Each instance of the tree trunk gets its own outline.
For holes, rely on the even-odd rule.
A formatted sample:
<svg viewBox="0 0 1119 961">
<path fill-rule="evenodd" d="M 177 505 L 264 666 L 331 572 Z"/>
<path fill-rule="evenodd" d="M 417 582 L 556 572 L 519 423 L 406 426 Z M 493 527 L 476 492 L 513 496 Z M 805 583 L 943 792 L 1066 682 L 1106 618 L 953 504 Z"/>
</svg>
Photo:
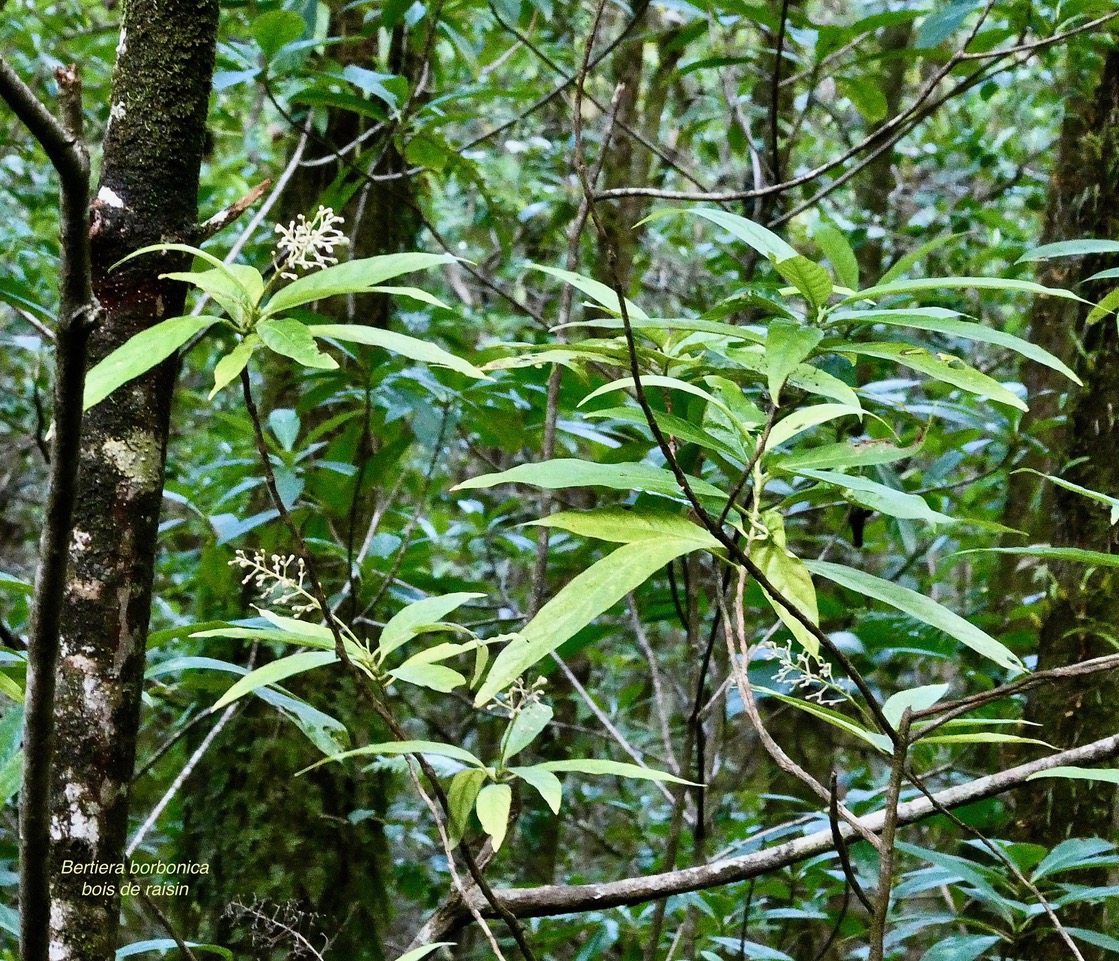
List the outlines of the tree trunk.
<svg viewBox="0 0 1119 961">
<path fill-rule="evenodd" d="M 111 961 L 116 947 L 120 894 L 82 894 L 90 876 L 62 872 L 63 861 L 122 863 L 139 717 L 156 542 L 175 363 L 173 359 L 122 388 L 86 414 L 62 630 L 56 709 L 56 748 L 53 780 L 51 961 Z M 194 240 L 199 177 L 220 7 L 215 0 L 131 0 L 125 6 L 112 87 L 112 109 L 91 229 L 94 291 L 105 314 L 90 340 L 90 366 L 140 331 L 183 310 L 185 287 L 159 279 L 159 274 L 179 267 L 181 259 L 152 254 L 111 272 L 117 260 L 148 243 Z M 120 875 L 95 876 L 119 887 Z"/>
<path fill-rule="evenodd" d="M 1119 439 L 1119 338 L 1113 316 L 1080 329 L 1083 346 L 1078 372 L 1085 384 L 1070 395 L 1064 477 L 1074 483 L 1115 496 L 1119 491 L 1119 460 L 1113 454 Z M 1057 171 L 1055 207 L 1068 212 L 1075 236 L 1119 238 L 1119 185 L 1115 173 L 1119 160 L 1119 50 L 1109 52 L 1094 100 L 1073 123 L 1092 136 L 1080 136 L 1077 162 Z M 1054 668 L 1113 652 L 1112 638 L 1119 620 L 1119 582 L 1111 569 L 1095 570 L 1089 578 L 1084 565 L 1054 564 L 1055 593 L 1040 634 L 1038 669 Z M 1071 835 L 1114 837 L 1115 787 L 1091 782 L 1056 780 L 1023 797 L 1017 828 L 1021 837 L 1051 846 Z M 1040 687 L 1030 698 L 1027 716 L 1044 724 L 1040 737 L 1060 747 L 1092 740 L 1116 731 L 1115 703 L 1119 695 L 1119 680 L 1093 676 L 1063 684 Z M 1113 553 L 1118 542 L 1107 507 L 1064 489 L 1054 491 L 1055 521 L 1054 544 Z M 1067 925 L 1100 929 L 1103 924 L 1102 906 L 1085 904 L 1065 907 L 1060 914 Z M 1021 949 L 1029 960 L 1056 957 L 1064 950 L 1055 938 L 1032 935 Z M 1079 272 L 1070 270 L 1066 284 L 1097 271 L 1103 264 L 1089 257 Z M 1077 883 L 1106 883 L 1106 871 L 1078 872 Z M 1097 299 L 1104 291 L 1096 289 L 1080 292 Z"/>
</svg>

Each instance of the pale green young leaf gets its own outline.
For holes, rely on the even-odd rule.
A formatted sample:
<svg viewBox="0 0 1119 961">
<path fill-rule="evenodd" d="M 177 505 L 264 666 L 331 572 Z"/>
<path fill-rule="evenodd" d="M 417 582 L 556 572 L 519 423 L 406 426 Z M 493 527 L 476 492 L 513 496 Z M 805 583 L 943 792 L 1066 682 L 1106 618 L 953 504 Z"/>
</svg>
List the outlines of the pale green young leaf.
<svg viewBox="0 0 1119 961">
<path fill-rule="evenodd" d="M 896 730 L 904 713 L 907 709 L 915 712 L 927 709 L 942 699 L 949 689 L 949 684 L 939 684 L 916 687 L 899 692 L 891 696 L 882 706 L 883 715 Z"/>
<path fill-rule="evenodd" d="M 481 598 L 483 594 L 467 592 L 458 592 L 450 594 L 427 598 L 413 603 L 402 609 L 387 622 L 382 630 L 377 649 L 379 657 L 382 659 L 435 623 L 470 600 Z"/>
<path fill-rule="evenodd" d="M 294 281 L 277 292 L 264 307 L 263 316 L 273 316 L 297 306 L 336 295 L 367 292 L 372 288 L 399 275 L 457 261 L 452 255 L 408 252 L 347 261 L 310 274 Z"/>
<path fill-rule="evenodd" d="M 421 663 L 405 663 L 387 672 L 389 676 L 406 683 L 443 693 L 448 693 L 465 684 L 467 679 L 459 672 L 442 665 Z"/>
<path fill-rule="evenodd" d="M 885 297 L 956 289 L 1001 290 L 1051 296 L 1088 303 L 1077 295 L 1064 289 L 1048 287 L 1029 281 L 989 277 L 945 277 L 941 278 L 925 278 L 882 283 L 845 298 L 839 304 L 843 305 L 868 300 L 875 300 Z"/>
<path fill-rule="evenodd" d="M 795 473 L 802 469 L 826 470 L 870 466 L 895 462 L 913 456 L 920 448 L 920 442 L 905 448 L 898 447 L 885 440 L 874 439 L 833 443 L 794 452 L 790 454 L 771 458 L 767 462 L 767 470 Z"/>
<path fill-rule="evenodd" d="M 808 364 L 800 364 L 788 378 L 788 383 L 800 389 L 857 409 L 861 408 L 858 396 L 852 388 L 838 377 Z"/>
<path fill-rule="evenodd" d="M 685 517 L 675 513 L 645 509 L 630 509 L 619 507 L 608 507 L 585 511 L 562 511 L 528 523 L 532 525 L 558 529 L 586 537 L 624 544 L 644 540 L 670 537 L 695 540 L 697 549 L 716 550 L 720 543 L 706 530 Z"/>
<path fill-rule="evenodd" d="M 335 643 L 334 636 L 329 627 L 277 614 L 265 608 L 256 607 L 256 610 L 267 620 L 280 630 L 302 638 L 312 638 L 319 642 L 314 646 L 328 645 L 332 647 Z"/>
<path fill-rule="evenodd" d="M 320 351 L 309 327 L 298 321 L 288 318 L 270 318 L 262 321 L 256 326 L 256 332 L 265 346 L 275 352 L 292 359 L 306 367 L 317 369 L 335 369 L 339 366 L 334 359 Z"/>
<path fill-rule="evenodd" d="M 253 671 L 236 682 L 210 709 L 216 711 L 260 687 L 277 684 L 285 679 L 334 662 L 338 659 L 333 651 L 308 651 L 281 658 Z"/>
<path fill-rule="evenodd" d="M 986 548 L 975 548 L 958 552 L 960 555 L 976 553 L 998 553 L 1038 557 L 1038 558 L 1109 567 L 1119 567 L 1119 555 L 1083 549 L 1059 547 L 1047 545 L 1033 545 L 1024 547 Z"/>
<path fill-rule="evenodd" d="M 186 282 L 200 289 L 216 302 L 234 319 L 240 322 L 255 306 L 264 289 L 263 279 L 257 270 L 247 265 L 233 265 L 201 271 L 173 272 L 159 275 L 163 278 Z"/>
<path fill-rule="evenodd" d="M 446 757 L 485 771 L 485 765 L 474 755 L 462 748 L 445 743 L 422 740 L 407 740 L 405 741 L 378 743 L 331 755 L 297 773 L 301 774 L 327 763 L 346 760 L 354 757 L 377 756 L 394 756 L 409 755 Z"/>
<path fill-rule="evenodd" d="M 475 706 L 484 706 L 520 676 L 594 620 L 676 557 L 696 549 L 695 538 L 663 537 L 623 545 L 576 576 L 556 594 L 496 657 L 490 671 L 475 698 Z"/>
<path fill-rule="evenodd" d="M 261 341 L 255 333 L 248 336 L 216 363 L 214 370 L 214 385 L 208 396 L 210 400 L 221 390 L 240 375 L 242 370 L 247 366 L 252 354 Z"/>
<path fill-rule="evenodd" d="M 768 327 L 765 345 L 765 353 L 768 370 L 768 390 L 774 405 L 779 405 L 781 390 L 790 375 L 808 358 L 823 336 L 823 332 L 817 328 L 800 326 L 785 320 L 773 320 Z"/>
<path fill-rule="evenodd" d="M 642 224 L 665 217 L 682 215 L 700 217 L 714 223 L 751 247 L 773 262 L 785 261 L 799 256 L 797 251 L 773 232 L 755 222 L 734 214 L 722 210 L 711 208 L 693 207 L 695 208 L 675 208 L 656 211 L 641 222 Z"/>
<path fill-rule="evenodd" d="M 1033 262 L 1069 256 L 1082 256 L 1096 254 L 1119 253 L 1119 242 L 1113 240 L 1097 239 L 1077 239 L 1046 244 L 1030 249 L 1019 258 L 1015 263 Z"/>
<path fill-rule="evenodd" d="M 1109 314 L 1114 313 L 1119 307 L 1119 288 L 1116 288 L 1104 296 L 1092 309 L 1089 313 L 1085 322 L 1089 325 L 1093 324 L 1101 320 Z"/>
<path fill-rule="evenodd" d="M 981 324 L 959 320 L 960 313 L 942 308 L 928 307 L 904 309 L 840 310 L 829 315 L 828 323 L 845 323 L 890 324 L 941 333 L 954 337 L 992 344 L 1011 350 L 1020 355 L 1057 371 L 1076 383 L 1082 383 L 1076 374 L 1058 358 L 1042 348 L 1008 333 Z"/>
<path fill-rule="evenodd" d="M 925 349 L 902 343 L 858 343 L 843 345 L 842 351 L 889 360 L 976 395 L 1000 402 L 1024 411 L 1028 410 L 1027 405 L 1016 395 L 990 377 L 976 370 L 959 359 L 950 355 L 937 356 Z"/>
<path fill-rule="evenodd" d="M 475 810 L 483 829 L 491 838 L 494 851 L 500 850 L 505 838 L 508 826 L 512 795 L 511 787 L 506 784 L 489 784 L 480 790 L 475 803 Z"/>
<path fill-rule="evenodd" d="M 620 490 L 640 490 L 672 497 L 681 496 L 681 490 L 672 471 L 639 462 L 613 464 L 601 463 L 570 458 L 559 458 L 548 461 L 520 465 L 505 471 L 482 475 L 464 481 L 452 488 L 453 491 L 489 488 L 505 484 L 521 483 L 545 489 L 564 489 L 574 487 L 603 487 Z M 688 481 L 696 495 L 724 498 L 723 492 L 708 482 L 689 476 Z"/>
<path fill-rule="evenodd" d="M 449 840 L 452 847 L 456 847 L 464 835 L 479 792 L 487 779 L 487 772 L 474 768 L 467 768 L 456 773 L 452 779 L 447 791 Z"/>
<path fill-rule="evenodd" d="M 730 417 L 731 413 L 727 407 L 704 388 L 673 377 L 649 374 L 641 377 L 642 388 L 646 390 L 656 387 L 682 391 L 705 400 L 719 407 Z M 583 398 L 577 406 L 581 407 L 591 400 L 608 393 L 621 390 L 630 390 L 636 386 L 633 377 L 624 377 L 598 388 Z"/>
<path fill-rule="evenodd" d="M 476 379 L 489 379 L 483 371 L 466 361 L 430 342 L 395 332 L 361 325 L 327 325 L 308 326 L 311 335 L 317 338 L 325 338 L 380 348 L 415 361 L 449 369 Z"/>
<path fill-rule="evenodd" d="M 845 588 L 878 600 L 947 634 L 1008 670 L 1024 672 L 1025 668 L 1021 661 L 1001 643 L 980 629 L 930 598 L 897 584 L 853 568 L 819 560 L 811 560 L 804 562 L 811 572 L 834 582 Z"/>
<path fill-rule="evenodd" d="M 813 239 L 830 262 L 840 283 L 844 286 L 854 290 L 858 288 L 860 271 L 857 258 L 843 233 L 831 224 L 824 224 L 817 227 L 812 236 Z"/>
<path fill-rule="evenodd" d="M 543 272 L 565 281 L 588 296 L 605 309 L 617 315 L 621 313 L 619 300 L 614 289 L 601 282 L 567 270 L 538 264 L 530 264 L 532 268 Z M 637 320 L 645 320 L 649 317 L 640 307 L 627 298 L 625 302 L 627 317 Z"/>
<path fill-rule="evenodd" d="M 686 780 L 670 773 L 630 763 L 601 759 L 567 759 L 545 762 L 534 766 L 538 769 L 555 773 L 578 773 L 599 776 L 613 776 L 657 782 L 669 782 L 693 786 L 700 786 L 695 782 Z"/>
<path fill-rule="evenodd" d="M 110 267 L 110 271 L 114 271 L 121 265 L 138 257 L 157 252 L 161 253 L 171 251 L 190 254 L 205 261 L 217 269 L 226 273 L 236 284 L 241 285 L 239 281 L 228 265 L 210 253 L 197 247 L 175 243 L 162 243 L 160 244 L 150 245 L 135 251 L 119 260 Z"/>
<path fill-rule="evenodd" d="M 892 749 L 892 742 L 886 734 L 869 730 L 857 724 L 838 712 L 806 699 L 795 697 L 758 685 L 755 690 L 812 715 L 864 741 L 884 753 L 889 754 Z"/>
<path fill-rule="evenodd" d="M 818 264 L 801 255 L 778 261 L 775 267 L 779 274 L 790 283 L 817 309 L 825 305 L 833 290 L 832 279 L 826 270 Z"/>
<path fill-rule="evenodd" d="M 742 464 L 743 453 L 699 426 L 678 416 L 657 411 L 655 415 L 658 425 L 663 433 L 715 452 L 737 463 Z M 617 407 L 587 412 L 582 415 L 588 419 L 614 419 L 636 424 L 647 430 L 647 423 L 644 413 L 636 407 Z"/>
<path fill-rule="evenodd" d="M 901 519 L 918 520 L 931 524 L 956 524 L 956 519 L 930 508 L 921 496 L 892 488 L 859 475 L 805 468 L 799 468 L 796 473 L 845 492 L 845 496 L 856 503 L 889 516 Z"/>
<path fill-rule="evenodd" d="M 843 416 L 855 416 L 861 418 L 864 412 L 861 408 L 838 404 L 822 404 L 798 408 L 774 424 L 769 434 L 764 448 L 766 452 L 773 450 L 807 430 Z"/>
<path fill-rule="evenodd" d="M 554 814 L 559 814 L 562 801 L 562 783 L 554 774 L 537 766 L 517 767 L 509 768 L 510 772 L 528 784 L 536 790 Z"/>
<path fill-rule="evenodd" d="M 219 322 L 218 318 L 207 316 L 183 316 L 168 319 L 135 335 L 97 364 L 86 376 L 83 404 L 83 410 L 88 410 L 109 396 L 113 391 L 156 366 L 173 354 L 191 338 Z"/>
<path fill-rule="evenodd" d="M 1058 766 L 1031 775 L 1026 779 L 1030 781 L 1045 778 L 1058 778 L 1095 781 L 1119 785 L 1119 769 L 1089 768 L 1074 766 Z"/>
<path fill-rule="evenodd" d="M 428 305 L 451 311 L 451 307 L 435 296 L 419 288 L 412 286 L 376 286 L 362 292 L 387 294 L 393 296 L 400 296 L 415 300 Z"/>
<path fill-rule="evenodd" d="M 1037 739 L 991 731 L 979 731 L 959 734 L 939 734 L 919 739 L 919 743 L 926 744 L 939 744 L 944 745 L 986 743 L 1006 743 L 1031 744 L 1045 747 L 1051 750 L 1058 750 L 1054 746 L 1044 741 Z"/>
<path fill-rule="evenodd" d="M 503 765 L 533 742 L 552 720 L 553 714 L 552 708 L 544 704 L 534 702 L 522 709 L 513 719 L 507 728 L 502 740 L 501 759 Z"/>
<path fill-rule="evenodd" d="M 903 275 L 923 258 L 964 235 L 963 233 L 943 235 L 926 242 L 898 259 L 879 280 L 879 285 L 890 284 Z"/>
<path fill-rule="evenodd" d="M 767 539 L 753 542 L 750 549 L 750 557 L 776 591 L 787 600 L 814 625 L 818 625 L 819 617 L 816 593 L 811 577 L 803 561 L 787 550 L 782 515 L 776 511 L 769 511 L 762 518 L 770 534 Z M 778 601 L 766 591 L 762 591 L 778 617 L 806 651 L 817 656 L 819 648 L 818 638 L 783 604 Z"/>
</svg>

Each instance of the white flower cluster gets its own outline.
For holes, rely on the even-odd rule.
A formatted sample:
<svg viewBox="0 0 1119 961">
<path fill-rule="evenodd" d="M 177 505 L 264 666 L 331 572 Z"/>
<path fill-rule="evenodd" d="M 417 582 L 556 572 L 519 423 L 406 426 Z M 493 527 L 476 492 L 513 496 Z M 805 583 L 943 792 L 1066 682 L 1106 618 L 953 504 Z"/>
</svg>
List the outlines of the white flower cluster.
<svg viewBox="0 0 1119 961">
<path fill-rule="evenodd" d="M 796 690 L 809 691 L 803 695 L 806 700 L 813 701 L 823 706 L 842 704 L 847 697 L 834 676 L 831 663 L 818 656 L 803 650 L 794 654 L 790 640 L 783 647 L 770 640 L 762 646 L 773 653 L 780 665 L 774 680 L 789 684 Z M 827 697 L 836 693 L 839 697 Z"/>
<path fill-rule="evenodd" d="M 236 566 L 248 571 L 241 584 L 253 583 L 262 595 L 276 605 L 287 606 L 296 614 L 319 611 L 319 604 L 304 586 L 307 575 L 305 561 L 295 555 L 282 556 L 278 554 L 267 555 L 264 551 L 258 550 L 251 555 L 242 550 L 237 550 L 234 559 L 229 562 L 231 566 Z"/>
<path fill-rule="evenodd" d="M 283 277 L 289 279 L 297 279 L 296 268 L 311 271 L 327 267 L 339 262 L 334 253 L 335 248 L 348 245 L 348 239 L 336 228 L 345 222 L 342 217 L 335 215 L 332 208 L 321 206 L 310 222 L 302 213 L 287 226 L 277 225 L 274 231 L 281 235 L 272 256 Z"/>
</svg>

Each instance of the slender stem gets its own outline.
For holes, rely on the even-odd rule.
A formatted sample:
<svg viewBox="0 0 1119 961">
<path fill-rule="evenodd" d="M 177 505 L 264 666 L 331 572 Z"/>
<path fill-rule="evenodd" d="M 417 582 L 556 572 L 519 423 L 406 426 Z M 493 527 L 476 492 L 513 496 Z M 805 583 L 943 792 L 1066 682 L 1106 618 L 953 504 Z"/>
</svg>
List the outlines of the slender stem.
<svg viewBox="0 0 1119 961">
<path fill-rule="evenodd" d="M 912 712 L 907 708 L 898 727 L 898 737 L 894 745 L 894 749 L 890 780 L 886 798 L 884 823 L 881 835 L 881 846 L 879 856 L 879 877 L 876 907 L 872 922 L 869 961 L 884 961 L 884 941 L 887 929 L 896 852 L 895 843 L 899 817 L 900 794 L 904 778 L 909 742 L 909 730 Z"/>
</svg>

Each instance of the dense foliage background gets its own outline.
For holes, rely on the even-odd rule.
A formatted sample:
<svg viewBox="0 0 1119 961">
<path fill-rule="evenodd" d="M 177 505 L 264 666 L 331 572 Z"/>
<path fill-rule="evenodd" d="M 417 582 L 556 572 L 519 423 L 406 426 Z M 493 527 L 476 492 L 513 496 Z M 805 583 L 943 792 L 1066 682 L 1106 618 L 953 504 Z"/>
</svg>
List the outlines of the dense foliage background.
<svg viewBox="0 0 1119 961">
<path fill-rule="evenodd" d="M 1060 574 L 1043 558 L 967 550 L 1064 542 L 1053 486 L 1015 468 L 1060 473 L 1084 439 L 1068 438 L 1071 380 L 996 337 L 844 321 L 799 356 L 830 377 L 825 388 L 791 380 L 777 408 L 773 378 L 710 324 L 736 324 L 764 345 L 774 317 L 812 324 L 814 272 L 791 278 L 717 210 L 766 225 L 846 289 L 917 278 L 987 278 L 888 294 L 881 304 L 949 308 L 993 330 L 1033 340 L 1091 382 L 1093 343 L 1074 302 L 1038 297 L 1023 280 L 1074 287 L 1080 260 L 1018 260 L 1042 242 L 1109 235 L 1108 180 L 1113 132 L 1095 107 L 1114 40 L 1106 25 L 1074 29 L 1113 11 L 1110 3 L 643 2 L 636 5 L 537 1 L 329 2 L 224 2 L 200 200 L 205 218 L 270 179 L 264 198 L 205 247 L 266 271 L 273 259 L 275 228 L 327 205 L 345 217 L 345 259 L 423 250 L 462 258 L 403 278 L 443 303 L 387 294 L 342 295 L 305 305 L 301 321 L 384 327 L 441 347 L 488 371 L 484 380 L 374 348 L 331 345 L 332 370 L 261 351 L 250 367 L 277 489 L 301 531 L 337 616 L 364 640 L 412 601 L 453 592 L 476 593 L 449 618 L 486 638 L 514 633 L 566 584 L 614 548 L 584 531 L 522 526 L 553 511 L 616 507 L 697 519 L 681 492 L 573 474 L 556 483 L 454 488 L 470 478 L 562 457 L 603 465 L 667 463 L 630 390 L 584 398 L 632 371 L 612 289 L 617 282 L 644 316 L 707 321 L 638 336 L 645 373 L 675 376 L 708 396 L 668 383 L 647 388 L 685 471 L 729 491 L 757 450 L 734 434 L 820 403 L 857 402 L 868 414 L 813 423 L 784 453 L 877 440 L 899 455 L 838 466 L 871 486 L 773 470 L 764 491 L 795 556 L 845 564 L 939 601 L 1036 668 L 1042 630 L 1085 637 L 1078 658 L 1115 645 L 1115 624 L 1096 611 L 1091 626 L 1053 625 L 1052 611 L 1071 590 L 1108 594 L 1096 564 Z M 168 938 L 156 908 L 184 939 L 228 947 L 236 958 L 396 959 L 454 886 L 441 838 L 400 757 L 361 757 L 299 773 L 334 750 L 392 739 L 350 674 L 330 666 L 282 682 L 299 701 L 247 697 L 209 713 L 236 673 L 291 652 L 276 639 L 192 636 L 230 622 L 257 629 L 264 600 L 236 553 L 296 554 L 291 533 L 269 496 L 251 420 L 236 383 L 211 397 L 215 364 L 237 341 L 216 328 L 183 350 L 169 444 L 138 765 L 131 798 L 135 860 L 208 864 L 185 896 L 124 900 L 124 945 Z M 533 790 L 516 791 L 515 824 L 486 874 L 494 888 L 607 881 L 704 864 L 828 827 L 827 805 L 771 760 L 749 723 L 720 626 L 736 582 L 716 551 L 681 554 L 530 670 L 555 718 L 524 756 L 543 762 L 583 756 L 638 764 L 706 785 L 568 774 L 558 817 Z M 1071 816 L 1073 798 L 1039 788 L 982 801 L 903 830 L 884 956 L 935 961 L 1068 956 L 1037 896 L 1059 909 L 1082 951 L 1115 952 L 1112 822 Z M 52 171 L 14 117 L 1 113 L 0 170 L 0 550 L 4 714 L 0 722 L 2 928 L 14 933 L 22 648 L 45 483 L 57 249 Z M 874 892 L 879 862 L 865 841 L 851 844 L 847 869 L 833 851 L 750 880 L 626 907 L 524 922 L 539 959 L 816 959 L 866 957 L 873 920 L 850 883 Z M 744 590 L 744 642 L 763 645 L 751 669 L 766 726 L 784 752 L 859 814 L 882 808 L 890 780 L 890 753 L 804 709 L 812 692 L 861 725 L 848 682 L 790 688 L 779 651 L 802 648 L 754 581 Z M 819 625 L 881 698 L 943 683 L 953 699 L 987 690 L 1015 676 L 945 632 L 816 573 Z M 1115 732 L 1088 712 L 1114 703 L 1095 677 L 1084 690 L 1029 709 L 1023 695 L 984 705 L 945 742 L 915 746 L 910 761 L 936 791 L 1041 755 L 1044 741 L 1063 748 Z M 110 124 L 109 80 L 119 41 L 117 4 L 6 2 L 3 56 L 44 94 L 59 63 L 81 64 L 90 143 Z M 473 705 L 473 694 L 395 683 L 387 697 L 409 738 L 459 746 L 490 762 L 500 751 L 505 719 Z M 492 945 L 475 924 L 455 933 L 448 958 L 491 957 Z M 1087 456 L 1115 449 L 1099 423 Z M 504 926 L 491 927 L 507 958 L 518 951 Z M 446 784 L 462 763 L 431 756 Z M 597 229 L 580 178 L 595 180 Z M 1064 709 L 1085 718 L 1072 730 L 1054 726 Z M 470 819 L 466 842 L 478 848 L 486 833 Z M 545 266 L 581 274 L 578 291 Z"/>
</svg>

